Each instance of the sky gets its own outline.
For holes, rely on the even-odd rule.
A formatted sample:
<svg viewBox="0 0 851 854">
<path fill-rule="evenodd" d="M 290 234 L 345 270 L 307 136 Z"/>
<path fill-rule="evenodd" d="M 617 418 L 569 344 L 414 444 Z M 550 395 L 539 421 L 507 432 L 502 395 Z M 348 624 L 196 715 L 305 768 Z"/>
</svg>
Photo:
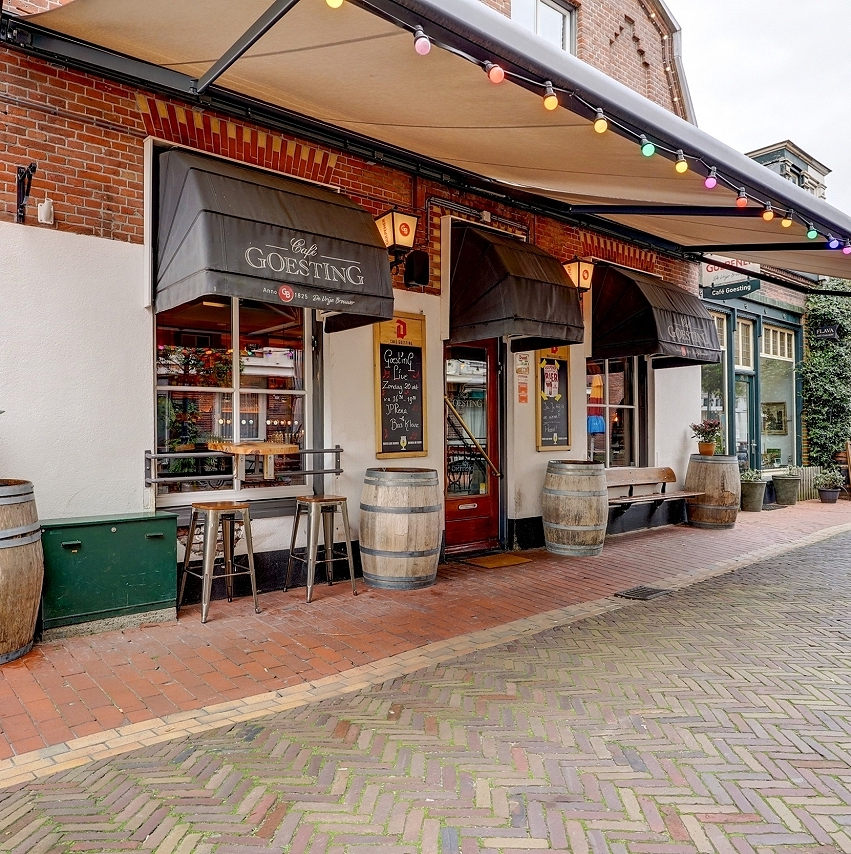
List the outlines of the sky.
<svg viewBox="0 0 851 854">
<path fill-rule="evenodd" d="M 826 177 L 827 201 L 851 216 L 851 0 L 666 0 L 666 4 L 682 30 L 682 56 L 699 128 L 744 153 L 788 139 L 833 171 Z"/>
</svg>

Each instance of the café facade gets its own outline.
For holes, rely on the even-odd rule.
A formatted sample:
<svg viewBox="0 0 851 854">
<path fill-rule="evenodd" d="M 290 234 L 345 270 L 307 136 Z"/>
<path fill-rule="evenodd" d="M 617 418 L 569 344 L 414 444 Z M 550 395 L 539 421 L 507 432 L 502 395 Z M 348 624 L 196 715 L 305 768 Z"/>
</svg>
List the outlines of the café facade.
<svg viewBox="0 0 851 854">
<path fill-rule="evenodd" d="M 200 31 L 183 3 L 163 8 L 112 0 L 74 0 L 59 9 L 3 20 L 5 76 L 23 83 L 9 112 L 19 140 L 6 151 L 18 188 L 14 221 L 0 222 L 0 245 L 4 246 L 0 455 L 3 476 L 33 481 L 41 517 L 57 519 L 175 511 L 182 528 L 193 500 L 249 499 L 261 588 L 281 587 L 296 497 L 316 490 L 346 497 L 356 537 L 364 473 L 372 467 L 419 467 L 439 472 L 446 554 L 542 546 L 541 493 L 548 460 L 597 460 L 608 466 L 670 466 L 682 479 L 695 444 L 688 425 L 702 416 L 701 371 L 724 360 L 728 339 L 699 297 L 699 263 L 709 252 L 827 275 L 847 274 L 848 256 L 826 249 L 828 235 L 851 235 L 850 219 L 579 60 L 544 43 L 476 0 L 392 0 L 334 8 L 317 1 L 233 5 Z M 235 457 L 216 448 L 248 441 L 290 450 Z M 791 212 L 793 227 L 780 229 L 760 215 L 766 208 Z M 557 109 L 541 104 L 552 93 Z"/>
</svg>

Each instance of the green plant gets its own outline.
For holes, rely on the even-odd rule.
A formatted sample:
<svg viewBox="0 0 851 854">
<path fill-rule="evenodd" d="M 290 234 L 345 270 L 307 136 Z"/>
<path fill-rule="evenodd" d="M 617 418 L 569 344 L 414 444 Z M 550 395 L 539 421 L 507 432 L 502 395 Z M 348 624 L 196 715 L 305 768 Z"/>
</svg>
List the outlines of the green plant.
<svg viewBox="0 0 851 854">
<path fill-rule="evenodd" d="M 693 432 L 693 437 L 702 442 L 719 444 L 721 436 L 720 421 L 708 419 L 696 424 L 689 424 Z"/>
<path fill-rule="evenodd" d="M 781 472 L 777 472 L 774 476 L 789 477 L 795 477 L 800 478 L 803 474 L 803 468 L 792 465 L 788 465 L 785 470 Z"/>
<path fill-rule="evenodd" d="M 838 469 L 832 468 L 823 471 L 813 479 L 813 484 L 816 489 L 836 489 L 841 488 L 844 484 L 844 478 L 842 473 Z"/>
<path fill-rule="evenodd" d="M 743 469 L 740 474 L 741 480 L 743 482 L 757 482 L 762 480 L 762 471 L 755 469 Z"/>
</svg>

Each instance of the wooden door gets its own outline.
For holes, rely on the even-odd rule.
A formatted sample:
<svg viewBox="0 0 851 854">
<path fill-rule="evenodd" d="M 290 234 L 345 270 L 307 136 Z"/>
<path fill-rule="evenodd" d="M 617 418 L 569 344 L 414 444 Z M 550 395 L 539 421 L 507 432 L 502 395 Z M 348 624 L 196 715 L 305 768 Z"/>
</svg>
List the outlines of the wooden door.
<svg viewBox="0 0 851 854">
<path fill-rule="evenodd" d="M 498 342 L 493 339 L 464 345 L 447 345 L 445 349 L 445 374 L 446 538 L 447 553 L 499 548 L 500 507 L 499 470 L 500 462 Z"/>
</svg>

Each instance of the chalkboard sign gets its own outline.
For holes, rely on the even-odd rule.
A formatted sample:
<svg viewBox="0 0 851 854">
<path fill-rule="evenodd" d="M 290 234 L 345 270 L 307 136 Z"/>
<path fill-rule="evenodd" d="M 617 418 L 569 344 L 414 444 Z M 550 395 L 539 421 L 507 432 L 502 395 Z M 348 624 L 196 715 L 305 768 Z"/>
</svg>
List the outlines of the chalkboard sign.
<svg viewBox="0 0 851 854">
<path fill-rule="evenodd" d="M 557 448 L 569 448 L 569 397 L 568 393 L 569 355 L 567 347 L 556 347 L 546 350 L 538 350 L 536 357 L 536 370 L 537 450 L 542 451 Z"/>
<path fill-rule="evenodd" d="M 425 318 L 421 315 L 397 313 L 392 320 L 374 325 L 374 350 L 376 389 L 376 457 L 380 459 L 427 456 L 427 444 L 425 398 Z"/>
</svg>

